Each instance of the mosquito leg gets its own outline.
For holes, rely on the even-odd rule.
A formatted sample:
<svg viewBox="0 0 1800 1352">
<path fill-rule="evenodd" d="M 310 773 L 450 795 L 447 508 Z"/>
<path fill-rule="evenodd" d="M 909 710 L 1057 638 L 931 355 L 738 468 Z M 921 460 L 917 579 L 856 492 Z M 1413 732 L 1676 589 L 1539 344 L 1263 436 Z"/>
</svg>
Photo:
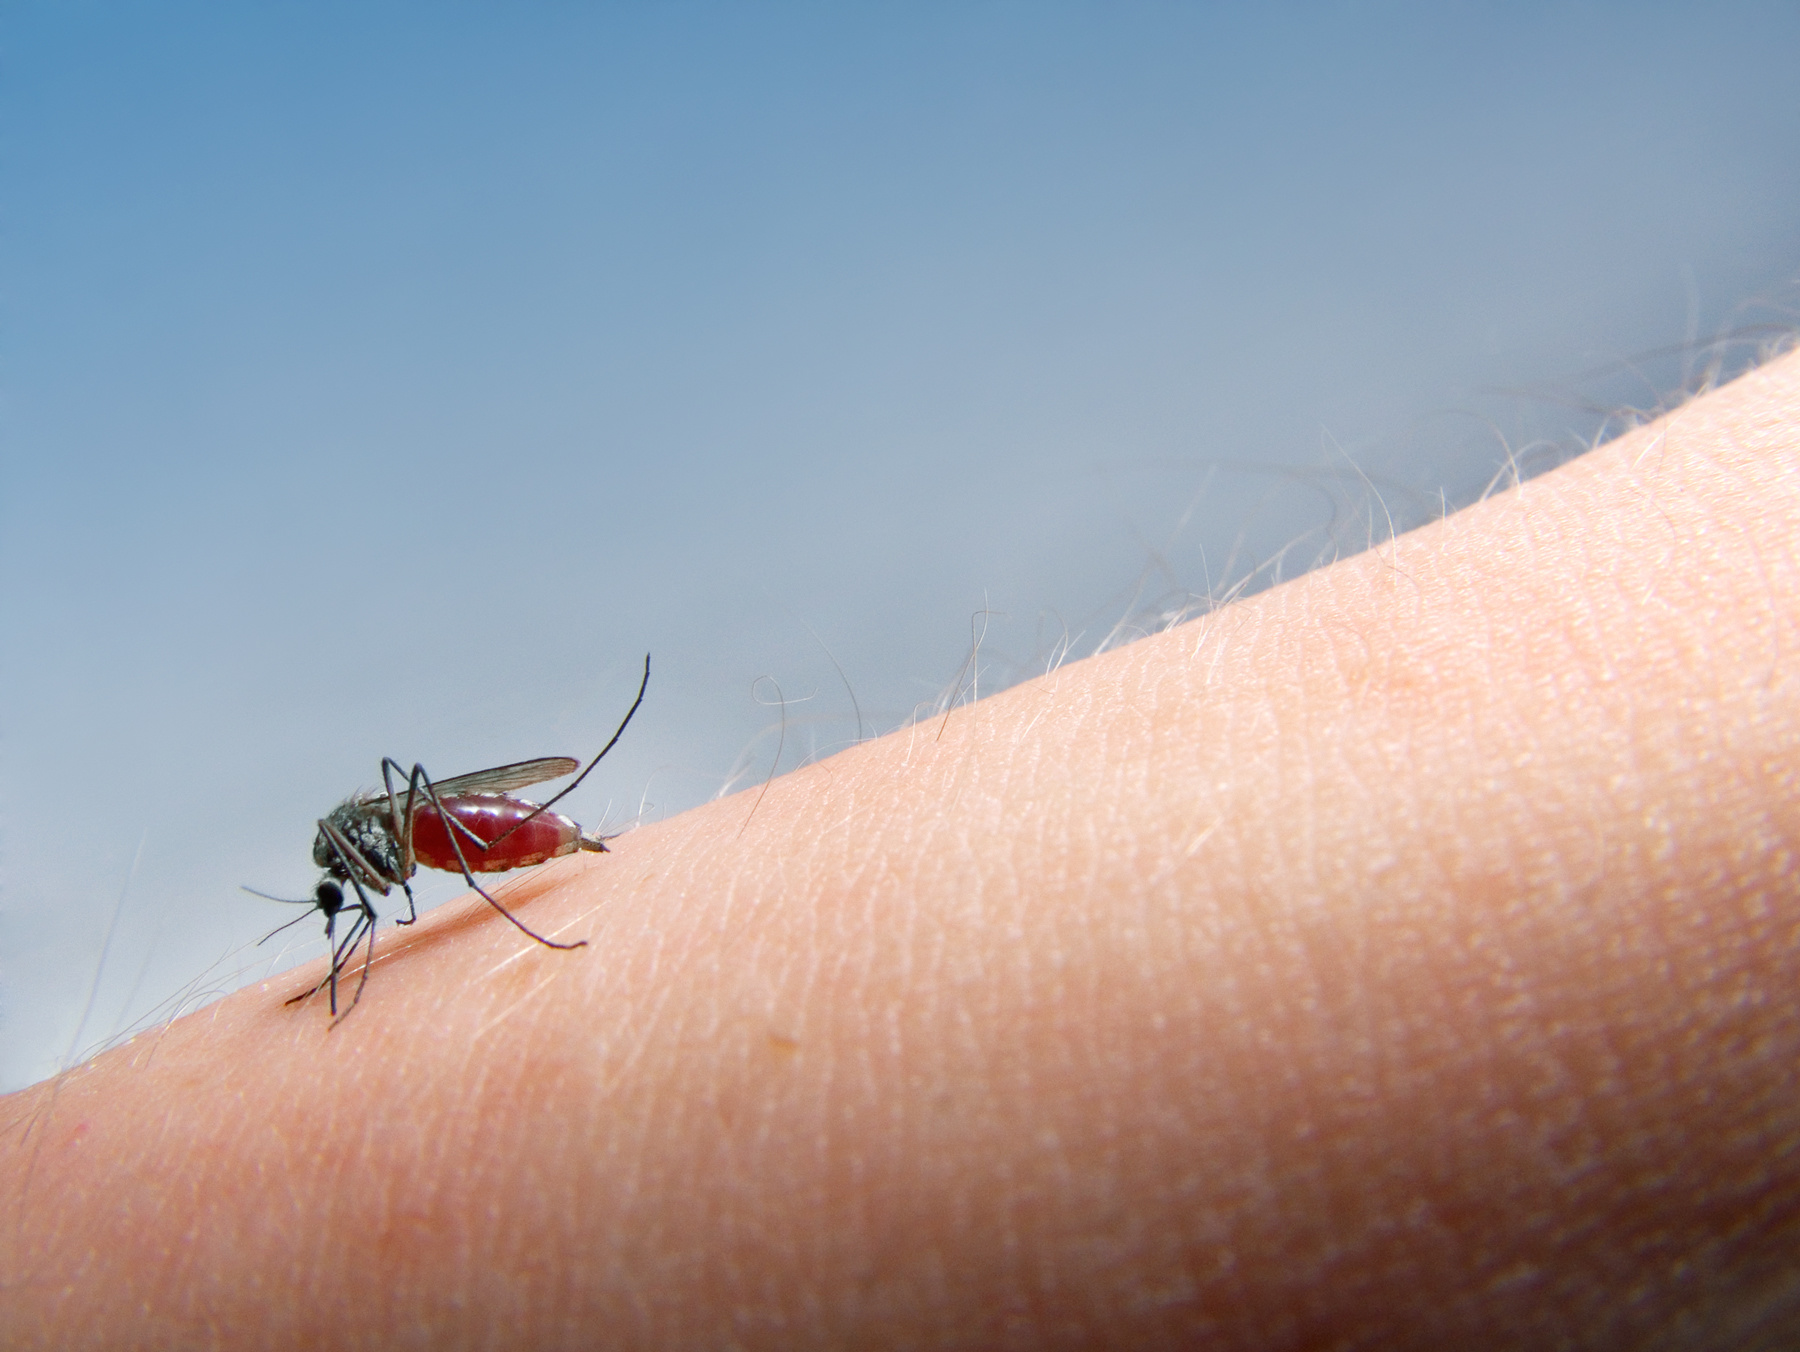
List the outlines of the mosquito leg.
<svg viewBox="0 0 1800 1352">
<path fill-rule="evenodd" d="M 347 957 L 360 938 L 365 920 L 360 917 L 344 940 L 336 944 L 332 951 L 330 972 L 311 988 L 285 1002 L 289 1004 L 296 1003 L 309 998 L 332 983 L 337 972 L 341 971 Z M 335 915 L 327 919 L 326 937 L 329 945 L 332 941 Z"/>
<path fill-rule="evenodd" d="M 327 975 L 323 977 L 312 987 L 284 1002 L 290 1004 L 306 1000 L 331 984 L 336 974 L 340 970 L 351 947 L 360 937 L 361 925 L 360 920 L 343 941 L 336 943 L 331 952 L 331 964 Z M 332 933 L 335 917 L 327 922 L 327 943 L 332 944 Z"/>
<path fill-rule="evenodd" d="M 318 992 L 335 974 L 338 963 L 338 953 L 333 944 L 335 921 L 335 912 L 327 915 L 326 922 L 326 934 L 327 942 L 332 954 L 330 975 L 322 979 L 311 988 L 285 1001 L 289 1005 L 302 1002 Z"/>
<path fill-rule="evenodd" d="M 409 876 L 417 868 L 412 843 L 416 818 L 415 805 L 422 786 L 430 784 L 429 775 L 421 764 L 416 763 L 408 776 L 404 837 L 399 837 L 404 860 L 403 871 Z M 466 839 L 484 852 L 497 842 L 486 841 L 459 819 L 439 811 L 439 820 L 445 825 L 447 834 L 461 832 Z M 399 765 L 390 758 L 384 758 L 382 769 L 392 803 L 394 796 L 389 775 L 400 771 Z M 433 789 L 430 799 L 435 811 L 441 807 Z M 412 905 L 410 886 L 403 879 L 402 884 Z M 416 907 L 412 907 L 412 917 L 404 923 L 412 923 L 416 918 Z M 496 839 L 504 839 L 515 827 Z"/>
<path fill-rule="evenodd" d="M 404 814 L 400 811 L 390 772 L 400 772 L 400 766 L 390 757 L 384 757 L 381 766 L 390 812 L 390 825 L 401 852 L 400 869 L 403 881 L 410 876 L 416 866 L 412 850 L 412 820 L 416 797 L 416 783 L 409 783 Z"/>
<path fill-rule="evenodd" d="M 356 995 L 359 1000 L 373 954 L 374 930 L 378 918 L 365 890 L 362 878 L 366 875 L 384 896 L 387 891 L 386 881 L 355 845 L 325 819 L 318 824 L 337 858 L 342 872 L 356 893 L 361 914 L 343 945 L 333 951 L 330 968 L 325 984 L 329 984 L 331 1011 L 335 1022 L 337 1015 L 338 976 L 366 926 L 369 935 L 368 948 L 362 978 Z M 335 917 L 335 912 L 327 920 L 327 936 L 329 942 Z"/>
<path fill-rule="evenodd" d="M 366 914 L 361 914 L 351 928 L 343 947 L 334 955 L 328 976 L 330 987 L 330 1008 L 334 1023 L 338 1015 L 338 1004 L 337 1000 L 339 977 L 348 958 L 352 956 L 364 930 L 368 928 L 372 937 L 373 930 L 368 927 Z"/>
<path fill-rule="evenodd" d="M 341 950 L 333 953 L 327 976 L 329 987 L 329 1006 L 334 1023 L 337 1015 L 338 978 L 344 955 Z M 361 920 L 359 916 L 358 924 L 352 926 L 346 941 L 348 943 L 358 937 Z"/>
<path fill-rule="evenodd" d="M 637 696 L 611 738 L 596 756 L 572 781 L 533 812 L 515 823 L 492 841 L 483 844 L 484 849 L 492 848 L 554 805 L 578 786 L 613 747 L 618 741 L 645 698 L 650 671 L 650 654 L 646 653 L 643 676 Z"/>
<path fill-rule="evenodd" d="M 619 740 L 644 700 L 650 673 L 650 656 L 647 652 L 644 665 L 644 673 L 636 697 L 612 737 L 590 763 L 566 786 L 539 808 L 539 812 L 544 811 L 579 786 L 582 782 Z M 512 828 L 516 830 L 525 823 L 521 821 Z"/>
<path fill-rule="evenodd" d="M 352 879 L 352 883 L 356 891 L 360 913 L 358 920 L 352 930 L 353 940 L 346 945 L 346 956 L 353 957 L 355 949 L 354 937 L 358 930 L 365 930 L 368 936 L 362 973 L 351 1003 L 352 1010 L 360 999 L 369 976 L 369 968 L 372 963 L 377 914 L 362 886 Z M 344 963 L 340 960 L 334 961 L 331 975 L 333 998 L 332 1003 L 333 1027 L 338 1020 L 336 998 L 338 974 Z"/>
<path fill-rule="evenodd" d="M 430 781 L 422 765 L 416 763 L 408 777 L 404 811 L 400 810 L 391 776 L 402 772 L 399 764 L 390 757 L 383 757 L 382 771 L 389 800 L 391 820 L 395 825 L 394 834 L 401 851 L 400 881 L 409 902 L 409 917 L 396 923 L 409 925 L 417 921 L 416 902 L 408 881 L 417 868 L 413 844 L 414 825 L 421 785 Z M 486 850 L 490 845 L 457 819 L 440 815 L 440 819 L 446 822 L 450 832 L 460 829 L 481 849 Z"/>
<path fill-rule="evenodd" d="M 470 869 L 455 831 L 445 831 L 457 857 L 463 877 L 470 887 L 522 932 L 544 946 L 565 950 L 586 946 L 586 939 L 567 943 L 549 940 L 528 927 L 501 904 L 478 883 Z M 444 821 L 453 820 L 442 808 L 433 785 L 421 766 L 415 766 L 415 773 L 419 775 L 426 797 Z"/>
<path fill-rule="evenodd" d="M 419 918 L 419 903 L 412 895 L 412 884 L 408 881 L 419 867 L 412 857 L 412 808 L 418 799 L 419 786 L 417 776 L 407 776 L 407 813 L 400 817 L 400 805 L 394 801 L 394 783 L 390 775 L 401 767 L 392 756 L 382 756 L 382 783 L 387 786 L 387 811 L 394 826 L 394 839 L 400 842 L 400 885 L 407 894 L 407 919 L 394 918 L 395 925 L 409 925 Z M 414 773 L 424 768 L 414 764 Z"/>
<path fill-rule="evenodd" d="M 359 918 L 356 928 L 365 929 L 368 935 L 364 962 L 360 978 L 348 1009 L 341 1015 L 337 1015 L 333 1006 L 333 1026 L 342 1021 L 358 1004 L 368 979 L 369 969 L 372 962 L 376 919 L 374 911 L 368 904 L 365 897 L 363 901 L 363 913 Z"/>
</svg>

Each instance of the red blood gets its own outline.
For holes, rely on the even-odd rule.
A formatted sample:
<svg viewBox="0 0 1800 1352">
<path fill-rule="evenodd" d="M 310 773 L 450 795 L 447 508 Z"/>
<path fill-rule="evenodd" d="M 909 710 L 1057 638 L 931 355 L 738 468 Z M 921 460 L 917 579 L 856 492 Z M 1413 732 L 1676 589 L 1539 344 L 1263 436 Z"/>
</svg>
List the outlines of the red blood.
<svg viewBox="0 0 1800 1352">
<path fill-rule="evenodd" d="M 551 858 L 575 852 L 579 848 L 580 828 L 574 821 L 553 812 L 542 812 L 490 850 L 481 850 L 467 832 L 457 830 L 457 842 L 471 872 L 496 872 L 535 865 Z M 537 805 L 502 794 L 465 794 L 442 798 L 443 810 L 482 841 L 493 841 L 538 809 Z M 460 866 L 443 821 L 428 802 L 414 809 L 412 841 L 416 862 L 426 867 L 460 873 Z"/>
</svg>

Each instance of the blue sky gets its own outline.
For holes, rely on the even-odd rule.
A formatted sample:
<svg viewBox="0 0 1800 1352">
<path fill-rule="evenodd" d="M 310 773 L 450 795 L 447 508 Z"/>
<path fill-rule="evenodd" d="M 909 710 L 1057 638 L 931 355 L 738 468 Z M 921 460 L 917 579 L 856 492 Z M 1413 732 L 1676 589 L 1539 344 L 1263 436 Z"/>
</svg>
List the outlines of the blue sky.
<svg viewBox="0 0 1800 1352">
<path fill-rule="evenodd" d="M 1511 445 L 1584 436 L 1610 401 L 1649 402 L 1684 374 L 1677 348 L 1735 325 L 1792 320 L 1800 267 L 1800 110 L 1789 93 L 1800 15 L 1791 5 L 1662 6 L 1298 6 L 1278 11 L 1158 4 L 400 5 L 16 4 L 0 22 L 0 605 L 0 1088 L 29 1083 L 80 1051 L 312 953 L 302 925 L 266 949 L 253 942 L 286 914 L 237 888 L 306 894 L 313 820 L 393 756 L 444 773 L 598 747 L 626 706 L 645 650 L 658 666 L 640 721 L 574 803 L 584 824 L 664 816 L 812 756 L 901 723 L 953 687 L 984 608 L 983 690 L 1093 648 L 1141 612 L 1358 546 L 1384 506 L 1411 522 L 1481 491 Z"/>
</svg>

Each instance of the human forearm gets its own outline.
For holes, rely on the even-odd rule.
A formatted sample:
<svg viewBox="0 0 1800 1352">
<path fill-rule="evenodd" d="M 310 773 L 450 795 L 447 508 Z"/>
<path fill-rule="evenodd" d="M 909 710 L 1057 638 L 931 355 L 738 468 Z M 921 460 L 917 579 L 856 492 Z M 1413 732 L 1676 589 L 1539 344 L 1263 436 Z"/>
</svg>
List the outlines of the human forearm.
<svg viewBox="0 0 1800 1352">
<path fill-rule="evenodd" d="M 282 1006 L 300 976 L 241 993 L 66 1080 L 10 1100 L 0 1234 L 6 1322 L 59 1344 L 94 1335 L 191 1345 L 207 1328 L 254 1329 L 262 1345 L 979 1346 L 1540 1346 L 1566 1337 L 1635 1346 L 1654 1330 L 1726 1331 L 1782 1294 L 1794 1268 L 1800 1122 L 1789 1074 L 1800 1040 L 1792 853 L 1800 836 L 1800 693 L 1790 675 L 1800 623 L 1800 367 L 1792 358 L 1635 437 L 1461 515 L 1207 618 L 834 758 L 771 785 L 620 839 L 614 856 L 543 867 L 512 892 L 535 927 L 592 943 L 575 954 L 540 950 L 484 908 L 450 907 L 383 945 L 367 999 L 333 1031 L 320 1009 Z"/>
</svg>

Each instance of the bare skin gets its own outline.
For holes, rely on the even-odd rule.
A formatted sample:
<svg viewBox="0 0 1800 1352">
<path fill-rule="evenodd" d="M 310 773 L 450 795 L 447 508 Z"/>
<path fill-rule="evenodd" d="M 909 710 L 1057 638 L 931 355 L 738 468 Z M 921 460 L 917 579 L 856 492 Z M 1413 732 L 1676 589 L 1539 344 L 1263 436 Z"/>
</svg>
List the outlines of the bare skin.
<svg viewBox="0 0 1800 1352">
<path fill-rule="evenodd" d="M 720 802 L 524 876 L 507 895 L 534 928 L 588 949 L 541 950 L 476 900 L 386 935 L 367 997 L 335 1030 L 321 1005 L 284 1006 L 317 971 L 254 987 L 0 1105 L 0 1324 L 11 1347 L 1229 1348 L 1781 1347 L 1800 1343 L 1800 479 L 1800 357 L 1789 357 L 1521 489 L 1193 624 L 1083 663 L 775 782 L 746 826 L 752 794 Z"/>
</svg>

